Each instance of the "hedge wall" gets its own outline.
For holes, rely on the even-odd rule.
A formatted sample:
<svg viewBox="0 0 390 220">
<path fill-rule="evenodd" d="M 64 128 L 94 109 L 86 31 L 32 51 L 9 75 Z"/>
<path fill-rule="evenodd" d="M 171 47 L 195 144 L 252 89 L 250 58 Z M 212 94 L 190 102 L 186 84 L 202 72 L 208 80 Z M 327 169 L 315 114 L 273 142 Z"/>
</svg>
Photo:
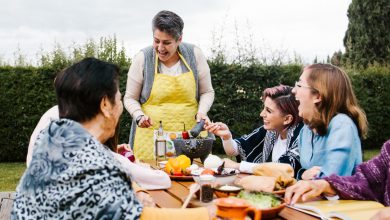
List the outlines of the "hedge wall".
<svg viewBox="0 0 390 220">
<path fill-rule="evenodd" d="M 0 118 L 0 162 L 11 161 L 25 161 L 29 138 L 35 126 L 44 112 L 56 103 L 53 82 L 55 74 L 52 69 L 34 68 L 0 67 Z M 301 66 L 297 65 L 271 66 L 252 66 L 246 67 L 235 64 L 226 64 L 210 63 L 213 84 L 216 96 L 213 106 L 209 114 L 211 119 L 215 121 L 222 121 L 228 124 L 232 131 L 237 135 L 250 132 L 253 128 L 261 123 L 259 116 L 262 105 L 260 98 L 261 92 L 264 88 L 280 84 L 293 85 L 300 75 Z M 366 111 L 370 125 L 369 138 L 362 143 L 365 148 L 379 148 L 385 140 L 390 139 L 390 102 L 389 98 L 390 92 L 390 78 L 390 68 L 380 67 L 382 68 L 372 68 L 359 72 L 348 70 L 353 82 L 354 88 L 361 105 Z M 127 142 L 131 119 L 125 110 L 120 122 L 121 123 L 120 142 Z M 126 80 L 127 68 L 121 69 L 120 90 L 124 95 Z M 213 151 L 223 152 L 219 139 Z"/>
</svg>

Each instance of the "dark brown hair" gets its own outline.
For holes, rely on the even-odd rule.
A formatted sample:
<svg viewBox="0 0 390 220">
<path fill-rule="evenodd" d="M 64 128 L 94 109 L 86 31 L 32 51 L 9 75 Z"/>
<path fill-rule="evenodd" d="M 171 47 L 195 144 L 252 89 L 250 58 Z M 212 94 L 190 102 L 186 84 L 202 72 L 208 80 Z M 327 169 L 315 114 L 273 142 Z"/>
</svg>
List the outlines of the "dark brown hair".
<svg viewBox="0 0 390 220">
<path fill-rule="evenodd" d="M 112 104 L 115 104 L 115 96 L 118 89 L 119 69 L 116 65 L 93 58 L 86 58 L 81 61 L 60 72 L 57 76 L 54 83 L 58 101 L 59 113 L 59 118 L 65 118 L 80 122 L 84 122 L 89 120 L 96 116 L 100 111 L 100 106 L 101 100 L 106 96 Z"/>
<path fill-rule="evenodd" d="M 292 93 L 292 87 L 284 85 L 280 85 L 274 87 L 268 88 L 263 91 L 262 98 L 264 102 L 267 97 L 271 98 L 283 114 L 288 115 L 288 114 L 292 115 L 293 119 L 291 123 L 290 123 L 288 127 L 294 126 L 303 120 L 299 117 L 298 106 L 299 104 L 295 97 Z"/>
</svg>

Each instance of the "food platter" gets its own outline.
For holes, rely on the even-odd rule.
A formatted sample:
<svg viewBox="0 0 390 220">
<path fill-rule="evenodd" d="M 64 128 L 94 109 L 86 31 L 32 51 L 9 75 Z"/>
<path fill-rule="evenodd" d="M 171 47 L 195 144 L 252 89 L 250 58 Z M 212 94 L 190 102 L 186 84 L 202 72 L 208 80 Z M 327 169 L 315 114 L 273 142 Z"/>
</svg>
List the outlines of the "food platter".
<svg viewBox="0 0 390 220">
<path fill-rule="evenodd" d="M 184 175 L 180 176 L 172 175 L 167 175 L 169 176 L 171 180 L 187 181 L 193 181 L 193 176 L 191 175 Z"/>
</svg>

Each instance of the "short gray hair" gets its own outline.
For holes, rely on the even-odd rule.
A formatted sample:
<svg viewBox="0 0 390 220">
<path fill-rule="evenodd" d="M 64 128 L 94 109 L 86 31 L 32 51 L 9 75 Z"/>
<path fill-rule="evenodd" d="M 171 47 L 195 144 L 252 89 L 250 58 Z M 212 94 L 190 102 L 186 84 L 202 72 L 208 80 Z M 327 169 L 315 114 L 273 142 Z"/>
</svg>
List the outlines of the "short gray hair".
<svg viewBox="0 0 390 220">
<path fill-rule="evenodd" d="M 173 37 L 177 40 L 182 36 L 182 32 L 184 27 L 184 23 L 181 17 L 174 13 L 174 12 L 164 10 L 159 12 L 154 16 L 154 17 L 152 21 L 152 27 L 153 33 L 156 29 L 160 29 L 159 30 L 167 33 Z"/>
</svg>

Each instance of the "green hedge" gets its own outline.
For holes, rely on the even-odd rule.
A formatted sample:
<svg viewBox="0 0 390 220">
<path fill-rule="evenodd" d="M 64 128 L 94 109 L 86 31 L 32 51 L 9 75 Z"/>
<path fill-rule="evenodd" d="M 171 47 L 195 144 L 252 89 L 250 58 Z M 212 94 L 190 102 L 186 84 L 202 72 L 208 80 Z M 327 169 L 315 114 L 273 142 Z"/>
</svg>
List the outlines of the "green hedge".
<svg viewBox="0 0 390 220">
<path fill-rule="evenodd" d="M 0 162 L 24 161 L 27 153 L 29 138 L 35 126 L 44 112 L 56 103 L 53 82 L 55 74 L 54 69 L 32 68 L 0 67 L 0 91 L 1 95 L 0 116 Z M 213 84 L 216 95 L 214 104 L 209 114 L 211 119 L 215 121 L 222 121 L 228 124 L 236 135 L 248 133 L 261 122 L 259 115 L 262 105 L 260 100 L 261 92 L 264 88 L 282 84 L 292 85 L 298 79 L 302 67 L 298 65 L 270 66 L 242 66 L 235 64 L 226 64 L 210 63 Z M 356 93 L 361 105 L 367 114 L 370 125 L 369 138 L 363 142 L 365 148 L 379 148 L 385 140 L 390 139 L 390 105 L 389 97 L 390 93 L 388 85 L 390 85 L 390 68 L 377 67 L 368 69 L 358 73 L 353 70 L 348 71 L 351 76 Z M 120 142 L 128 142 L 131 119 L 125 110 L 121 120 Z M 124 94 L 127 76 L 127 67 L 121 70 L 120 88 L 123 95 Z M 214 149 L 215 152 L 223 152 L 219 139 Z"/>
</svg>

